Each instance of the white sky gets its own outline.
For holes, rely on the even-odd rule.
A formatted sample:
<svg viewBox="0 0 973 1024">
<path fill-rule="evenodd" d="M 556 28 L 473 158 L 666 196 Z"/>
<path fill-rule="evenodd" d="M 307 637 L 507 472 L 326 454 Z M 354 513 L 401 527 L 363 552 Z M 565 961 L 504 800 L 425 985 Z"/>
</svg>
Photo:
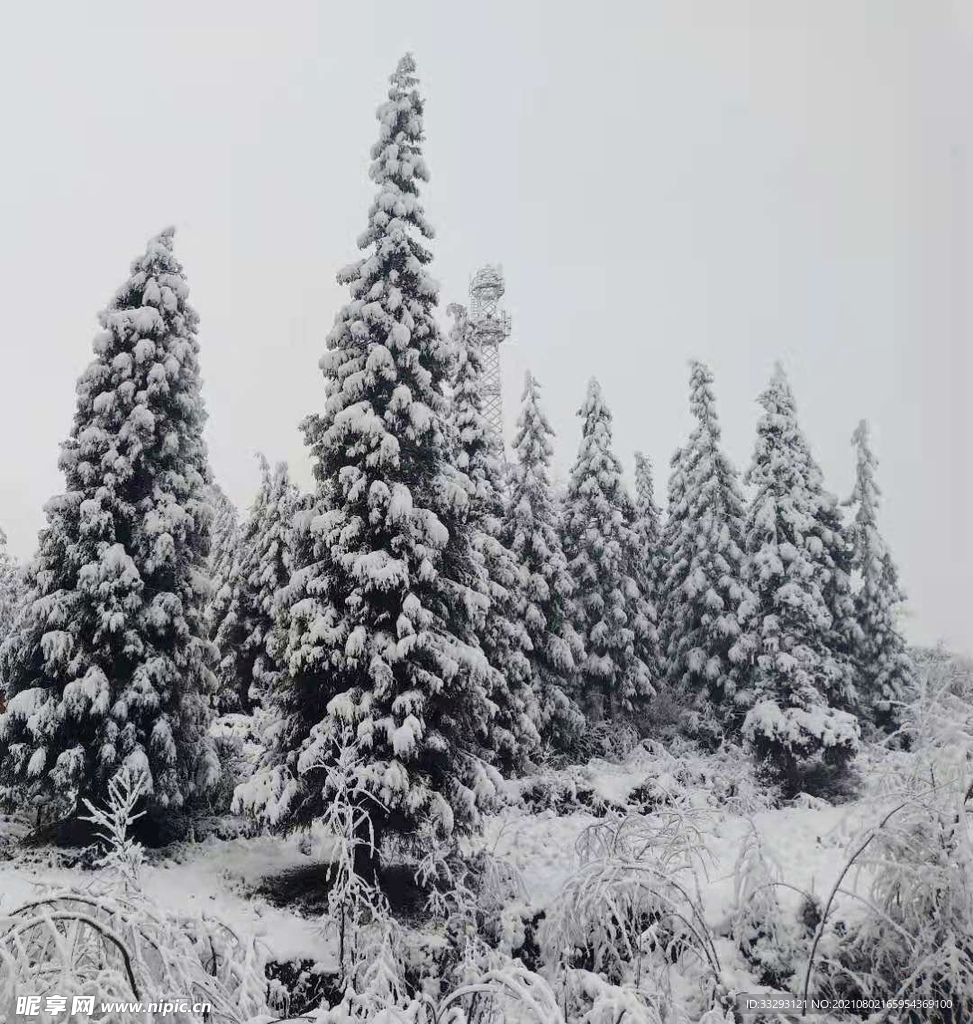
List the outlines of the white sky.
<svg viewBox="0 0 973 1024">
<path fill-rule="evenodd" d="M 508 421 L 513 422 L 525 367 L 538 375 L 558 438 L 558 468 L 565 473 L 576 450 L 584 382 L 595 372 L 615 415 L 617 449 L 630 471 L 637 446 L 651 455 L 663 491 L 668 457 L 689 430 L 686 359 L 695 355 L 713 366 L 727 447 L 742 471 L 750 461 L 758 395 L 779 356 L 789 371 L 805 428 L 832 488 L 844 498 L 852 483 L 851 431 L 861 416 L 871 420 L 885 498 L 882 521 L 911 596 L 910 634 L 973 648 L 969 625 L 973 576 L 969 330 L 973 163 L 971 114 L 973 6 L 941 0 L 764 0 L 450 3 L 170 2 L 163 5 L 97 2 L 8 5 L 0 46 L 0 284 L 5 295 L 0 390 L 0 518 L 18 555 L 31 554 L 46 499 L 62 487 L 56 448 L 71 426 L 76 378 L 89 359 L 96 316 L 149 236 L 172 222 L 202 322 L 201 340 L 211 457 L 218 480 L 242 507 L 258 482 L 254 451 L 290 460 L 299 480 L 311 479 L 297 423 L 323 400 L 317 361 L 343 293 L 333 281 L 337 268 L 354 258 L 372 190 L 365 171 L 387 76 L 404 50 L 414 50 L 427 101 L 428 214 L 438 230 L 433 271 L 443 284 L 442 301 L 464 300 L 470 272 L 486 260 L 503 262 L 515 332 L 503 351 Z"/>
</svg>

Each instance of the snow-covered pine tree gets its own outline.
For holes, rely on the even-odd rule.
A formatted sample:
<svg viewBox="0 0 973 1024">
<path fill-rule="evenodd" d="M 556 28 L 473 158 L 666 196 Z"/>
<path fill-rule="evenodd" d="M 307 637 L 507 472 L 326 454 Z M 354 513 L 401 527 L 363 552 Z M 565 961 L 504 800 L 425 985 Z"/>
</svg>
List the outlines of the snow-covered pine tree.
<svg viewBox="0 0 973 1024">
<path fill-rule="evenodd" d="M 290 547 L 291 521 L 297 509 L 298 491 L 290 479 L 287 463 L 281 462 L 272 470 L 265 457 L 259 455 L 261 482 L 247 518 L 240 530 L 237 556 L 228 581 L 229 598 L 225 615 L 216 632 L 216 643 L 220 651 L 218 707 L 222 711 L 250 712 L 255 704 L 262 703 L 265 692 L 273 683 L 279 668 L 266 646 L 275 622 L 275 596 L 290 580 L 292 570 Z"/>
<path fill-rule="evenodd" d="M 644 594 L 658 606 L 660 587 L 664 571 L 664 559 L 662 549 L 662 523 L 660 510 L 655 500 L 652 464 L 644 452 L 636 451 L 635 456 L 635 517 L 633 525 L 640 554 L 637 579 Z"/>
<path fill-rule="evenodd" d="M 525 624 L 531 643 L 530 656 L 539 714 L 538 725 L 543 742 L 556 751 L 570 751 L 582 733 L 586 722 L 576 699 L 580 697 L 580 671 L 585 655 L 583 641 L 573 626 L 575 589 L 562 546 L 559 506 L 549 480 L 554 433 L 540 405 L 539 384 L 528 371 L 514 444 L 517 460 L 510 472 L 511 484 L 503 532 L 504 541 L 528 576 L 518 596 L 517 618 Z"/>
<path fill-rule="evenodd" d="M 210 582 L 209 594 L 204 613 L 208 637 L 213 638 L 226 614 L 231 594 L 229 583 L 239 548 L 240 525 L 237 508 L 217 483 L 213 482 L 206 487 L 206 493 L 213 510 L 210 552 L 207 563 Z"/>
<path fill-rule="evenodd" d="M 429 178 L 423 154 L 422 107 L 412 56 L 405 56 L 392 76 L 388 100 L 377 109 L 381 135 L 372 150 L 371 177 L 378 187 L 359 246 L 368 254 L 340 273 L 338 282 L 349 285 L 351 298 L 338 314 L 321 364 L 328 386 L 324 411 L 303 421 L 318 486 L 312 510 L 298 518 L 296 572 L 282 594 L 275 645 L 288 672 L 272 696 L 277 717 L 265 768 L 254 786 L 239 790 L 237 802 L 281 826 L 299 826 L 318 817 L 331 799 L 329 777 L 337 743 L 349 727 L 367 755 L 356 770 L 363 789 L 375 798 L 367 808 L 378 831 L 436 828 L 447 834 L 474 826 L 500 779 L 479 755 L 490 736 L 490 669 L 472 628 L 485 609 L 481 564 L 474 554 L 466 521 L 469 483 L 450 463 L 453 454 L 447 389 L 452 349 L 433 316 L 439 288 L 426 270 L 432 256 L 422 240 L 433 236 L 419 198 L 419 184 Z"/>
<path fill-rule="evenodd" d="M 687 506 L 685 500 L 685 465 L 686 454 L 680 446 L 669 459 L 669 475 L 667 483 L 667 498 L 666 513 L 661 532 L 661 558 L 660 593 L 661 603 L 665 600 L 664 583 L 670 572 L 678 540 L 681 535 L 683 521 L 687 513 Z M 664 650 L 667 642 L 663 636 L 662 645 Z M 664 609 L 660 609 L 660 618 L 664 613 Z"/>
<path fill-rule="evenodd" d="M 2 643 L 13 627 L 16 618 L 23 604 L 25 596 L 25 568 L 12 557 L 8 551 L 6 533 L 0 528 L 0 643 Z M 3 680 L 0 676 L 0 700 L 3 693 Z"/>
<path fill-rule="evenodd" d="M 621 488 L 621 503 L 625 527 L 623 550 L 623 574 L 632 583 L 627 587 L 635 638 L 635 651 L 638 658 L 647 666 L 651 679 L 655 680 L 663 678 L 663 666 L 659 644 L 656 605 L 649 595 L 651 590 L 651 578 L 647 570 L 644 551 L 636 528 L 639 516 L 636 504 L 623 482 Z"/>
<path fill-rule="evenodd" d="M 504 771 L 522 768 L 541 742 L 537 729 L 538 709 L 531 683 L 531 641 L 518 610 L 527 574 L 501 539 L 504 504 L 503 456 L 483 413 L 483 352 L 476 333 L 468 329 L 468 313 L 461 304 L 451 304 L 447 311 L 454 319 L 449 337 L 455 353 L 451 378 L 452 425 L 456 433 L 456 466 L 470 482 L 468 521 L 475 551 L 483 563 L 489 606 L 478 632 L 480 643 L 493 670 L 490 697 L 495 707 L 491 720 L 492 736 L 487 746 Z"/>
<path fill-rule="evenodd" d="M 767 389 L 759 396 L 764 412 L 759 421 L 754 456 L 745 481 L 755 489 L 746 517 L 747 583 L 754 597 L 754 613 L 749 621 L 748 642 L 755 653 L 753 676 L 754 703 L 743 723 L 743 735 L 759 757 L 772 768 L 789 794 L 801 788 L 807 769 L 819 763 L 841 770 L 858 749 L 859 729 L 856 717 L 840 708 L 845 699 L 849 665 L 825 595 L 835 571 L 829 525 L 820 518 L 834 506 L 824 489 L 822 476 L 797 421 L 795 402 L 782 368 L 778 365 Z"/>
<path fill-rule="evenodd" d="M 219 778 L 219 765 L 207 732 L 215 650 L 206 639 L 202 620 L 211 513 L 205 492 L 209 469 L 202 432 L 205 415 L 200 388 L 196 313 L 189 304 L 186 277 L 173 251 L 172 229 L 152 239 L 100 319 L 103 330 L 94 338 L 94 359 L 79 379 L 74 425 L 59 455 L 67 490 L 49 501 L 37 556 L 29 570 L 30 604 L 0 651 L 0 670 L 7 681 L 9 701 L 0 721 L 0 776 L 3 786 L 63 805 L 71 798 L 101 801 L 113 776 L 125 766 L 147 772 L 150 809 L 179 808 L 206 794 Z"/>
<path fill-rule="evenodd" d="M 610 719 L 635 710 L 654 694 L 651 664 L 642 657 L 643 650 L 652 650 L 655 640 L 654 609 L 641 593 L 630 573 L 635 546 L 629 516 L 632 503 L 623 485 L 621 465 L 612 448 L 612 419 L 597 381 L 592 377 L 579 415 L 583 418 L 582 439 L 569 482 L 565 513 L 566 552 L 577 591 L 575 626 L 585 644 L 586 656 L 582 669 L 585 708 L 593 717 Z"/>
<path fill-rule="evenodd" d="M 852 581 L 853 546 L 837 495 L 825 490 L 822 483 L 817 517 L 820 527 L 819 534 L 824 550 L 823 562 L 828 568 L 822 590 L 825 601 L 832 618 L 831 645 L 840 674 L 833 689 L 833 701 L 835 706 L 857 715 L 859 707 L 856 676 L 856 661 L 862 640 L 862 633 L 856 617 Z"/>
<path fill-rule="evenodd" d="M 716 412 L 712 373 L 705 365 L 695 360 L 690 363 L 690 409 L 697 423 L 677 460 L 679 479 L 670 487 L 676 504 L 667 538 L 667 571 L 662 584 L 661 623 L 667 679 L 690 707 L 689 730 L 709 742 L 716 742 L 720 736 L 738 734 L 749 703 L 749 656 L 741 621 L 751 602 L 744 582 L 745 562 L 743 539 L 745 504 L 735 469 L 721 446 L 721 430 Z"/>
<path fill-rule="evenodd" d="M 883 730 L 894 729 L 902 702 L 909 700 L 915 685 L 914 668 L 898 625 L 897 612 L 906 598 L 899 585 L 897 568 L 876 523 L 881 492 L 876 481 L 877 461 L 871 449 L 867 422 L 861 421 L 851 437 L 856 451 L 856 480 L 852 495 L 845 504 L 855 509 L 853 522 L 849 531 L 853 550 L 852 566 L 858 577 L 858 589 L 854 596 L 856 615 L 861 632 L 857 653 L 857 689 L 860 713 Z"/>
</svg>

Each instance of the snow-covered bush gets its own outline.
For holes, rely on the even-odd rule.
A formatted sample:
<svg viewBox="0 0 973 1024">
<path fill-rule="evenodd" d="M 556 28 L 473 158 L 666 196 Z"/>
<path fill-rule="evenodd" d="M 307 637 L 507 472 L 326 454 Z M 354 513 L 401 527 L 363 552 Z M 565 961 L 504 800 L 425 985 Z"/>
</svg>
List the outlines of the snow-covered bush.
<svg viewBox="0 0 973 1024">
<path fill-rule="evenodd" d="M 523 806 L 532 813 L 539 813 L 549 809 L 560 815 L 569 815 L 576 812 L 588 813 L 596 817 L 601 817 L 613 810 L 620 811 L 624 809 L 598 792 L 587 777 L 584 768 L 572 767 L 556 772 L 550 772 L 527 779 L 519 786 L 520 798 Z"/>
<path fill-rule="evenodd" d="M 146 790 L 145 775 L 134 773 L 127 767 L 109 783 L 107 807 L 98 809 L 88 800 L 83 801 L 89 813 L 82 819 L 100 827 L 102 831 L 94 833 L 105 847 L 104 855 L 97 865 L 115 872 L 127 892 L 137 892 L 141 889 L 144 860 L 144 850 L 141 844 L 132 839 L 129 834 L 131 827 L 145 812 L 135 812 L 136 806 L 141 802 Z"/>
<path fill-rule="evenodd" d="M 916 667 L 916 688 L 909 703 L 897 712 L 900 724 L 899 732 L 907 745 L 918 751 L 961 749 L 973 757 L 973 658 L 952 653 L 940 646 L 935 648 L 918 648 L 910 652 Z"/>
<path fill-rule="evenodd" d="M 854 791 L 855 779 L 849 768 L 859 748 L 859 727 L 857 719 L 849 713 L 819 704 L 812 704 L 806 708 L 798 706 L 782 706 L 775 700 L 765 700 L 756 705 L 747 715 L 743 727 L 743 738 L 770 779 L 779 784 L 785 796 L 793 798 L 803 793 L 826 798 L 846 798 Z"/>
<path fill-rule="evenodd" d="M 591 723 L 578 744 L 577 749 L 585 761 L 598 757 L 611 761 L 620 762 L 626 759 L 641 742 L 641 734 L 635 723 L 617 719 L 613 721 L 602 721 Z M 636 721 L 643 721 L 645 708 L 639 708 L 640 713 L 636 715 Z"/>
<path fill-rule="evenodd" d="M 350 730 L 346 729 L 333 741 L 337 751 L 324 762 L 330 798 L 326 803 L 322 825 L 336 840 L 327 870 L 329 883 L 327 924 L 335 931 L 338 943 L 339 969 L 344 978 L 357 971 L 365 960 L 369 943 L 374 944 L 373 930 L 387 928 L 390 918 L 388 903 L 379 886 L 376 840 L 370 814 L 371 806 L 382 807 L 359 778 L 363 755 L 360 744 L 351 737 Z"/>
<path fill-rule="evenodd" d="M 208 803 L 216 814 L 224 814 L 231 809 L 236 788 L 254 776 L 263 752 L 262 734 L 269 724 L 267 712 L 258 706 L 254 708 L 252 714 L 229 713 L 214 719 L 209 726 L 209 734 L 220 762 L 220 779 L 208 797 Z"/>
<path fill-rule="evenodd" d="M 698 807 L 725 808 L 733 813 L 747 815 L 776 806 L 779 802 L 779 793 L 760 778 L 741 748 L 728 743 L 715 752 L 700 752 L 696 746 L 685 743 L 667 749 L 657 744 L 651 744 L 652 757 L 645 777 L 629 794 L 626 801 L 633 809 L 648 813 L 658 809 L 677 805 Z"/>
<path fill-rule="evenodd" d="M 794 921 L 784 915 L 778 896 L 778 886 L 782 883 L 781 869 L 766 849 L 760 834 L 752 824 L 742 843 L 734 869 L 734 896 L 729 922 L 729 934 L 749 964 L 752 972 L 760 984 L 785 989 L 801 962 Z"/>
<path fill-rule="evenodd" d="M 524 1024 L 566 1024 L 554 991 L 543 977 L 514 962 L 502 959 L 496 964 L 471 972 L 469 980 L 440 999 L 424 994 L 410 995 L 405 991 L 397 974 L 394 958 L 387 949 L 370 964 L 361 991 L 349 989 L 337 1007 L 320 1010 L 310 1018 L 318 1024 L 350 1024 L 361 1021 L 370 1024 L 498 1024 L 515 1020 Z"/>
<path fill-rule="evenodd" d="M 610 819 L 587 828 L 577 844 L 582 867 L 566 882 L 540 932 L 547 962 L 558 966 L 564 977 L 565 991 L 575 999 L 586 992 L 590 1005 L 578 1004 L 575 1013 L 589 1012 L 606 993 L 591 991 L 591 976 L 629 992 L 618 999 L 643 1003 L 643 1020 L 668 1020 L 676 1002 L 687 1003 L 700 1012 L 712 1006 L 720 988 L 721 966 L 714 939 L 704 916 L 698 881 L 706 869 L 706 853 L 692 813 L 673 810 L 667 814 Z M 679 977 L 679 992 L 673 991 L 674 978 Z"/>
<path fill-rule="evenodd" d="M 143 891 L 140 882 L 142 849 L 127 833 L 137 816 L 133 808 L 144 795 L 144 779 L 125 775 L 112 784 L 108 808 L 90 808 L 90 819 L 102 827 L 107 849 L 100 863 L 109 877 L 83 889 L 50 889 L 10 911 L 0 911 L 0 1020 L 13 1020 L 17 994 L 28 992 L 39 997 L 61 996 L 70 1006 L 75 996 L 94 996 L 96 1004 L 114 1000 L 127 1002 L 169 998 L 211 1004 L 208 1020 L 222 1024 L 242 1024 L 268 1011 L 263 949 L 251 938 L 238 935 L 224 923 L 204 915 L 189 918 L 172 916 Z M 144 1020 L 144 1014 L 120 1011 L 101 1020 L 106 1024 L 127 1024 Z M 177 1024 L 202 1024 L 203 1014 L 177 1009 L 168 1016 Z"/>
<path fill-rule="evenodd" d="M 966 751 L 958 748 L 918 756 L 918 769 L 903 775 L 904 797 L 854 844 L 850 863 L 869 872 L 871 879 L 863 921 L 828 956 L 828 949 L 809 965 L 808 974 L 817 966 L 826 983 L 843 995 L 931 1001 L 922 1009 L 904 1013 L 902 1019 L 910 1024 L 948 1024 L 973 1018 L 973 778 Z M 826 920 L 822 920 L 818 933 L 824 940 Z M 938 1008 L 944 1001 L 952 1001 L 950 1010 Z"/>
</svg>

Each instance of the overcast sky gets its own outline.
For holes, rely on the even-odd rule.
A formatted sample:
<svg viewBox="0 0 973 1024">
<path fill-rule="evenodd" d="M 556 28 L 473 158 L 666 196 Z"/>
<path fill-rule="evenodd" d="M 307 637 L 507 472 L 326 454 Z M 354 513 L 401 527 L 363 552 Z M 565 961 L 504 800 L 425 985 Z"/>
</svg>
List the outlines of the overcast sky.
<svg viewBox="0 0 973 1024">
<path fill-rule="evenodd" d="M 514 331 L 503 350 L 506 414 L 512 427 L 526 367 L 537 375 L 558 439 L 558 471 L 566 473 L 576 450 L 585 380 L 596 373 L 615 416 L 616 446 L 630 474 L 636 447 L 651 455 L 663 491 L 669 456 L 689 431 L 686 360 L 701 357 L 713 368 L 726 445 L 741 471 L 750 462 L 759 393 L 779 357 L 791 376 L 804 428 L 835 492 L 846 497 L 854 474 L 850 435 L 861 417 L 871 420 L 884 494 L 882 522 L 910 594 L 911 637 L 971 647 L 973 422 L 968 281 L 973 218 L 971 11 L 943 0 L 530 2 L 442 3 L 215 2 L 7 4 L 0 43 L 0 288 L 4 294 L 0 418 L 0 519 L 18 556 L 32 554 L 45 500 L 62 487 L 56 448 L 71 426 L 76 378 L 89 359 L 96 317 L 149 237 L 171 222 L 199 312 L 211 458 L 218 481 L 244 507 L 258 483 L 254 451 L 289 460 L 299 481 L 311 480 L 297 421 L 323 403 L 318 357 L 343 294 L 335 271 L 353 258 L 372 192 L 365 168 L 389 74 L 403 50 L 414 50 L 427 103 L 428 215 L 437 228 L 433 272 L 443 284 L 442 305 L 465 297 L 470 273 L 486 260 L 503 262 Z"/>
</svg>

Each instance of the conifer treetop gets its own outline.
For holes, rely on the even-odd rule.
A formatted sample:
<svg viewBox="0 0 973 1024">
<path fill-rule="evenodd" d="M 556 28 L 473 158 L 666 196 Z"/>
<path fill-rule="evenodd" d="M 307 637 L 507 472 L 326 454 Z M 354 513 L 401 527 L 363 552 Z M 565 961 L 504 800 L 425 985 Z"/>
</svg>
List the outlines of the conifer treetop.
<svg viewBox="0 0 973 1024">
<path fill-rule="evenodd" d="M 327 401 L 323 415 L 307 417 L 304 432 L 317 453 L 326 450 L 354 462 L 358 449 L 368 451 L 368 466 L 399 466 L 403 445 L 410 450 L 429 439 L 436 446 L 443 443 L 443 422 L 449 408 L 440 383 L 447 375 L 452 352 L 433 315 L 439 287 L 425 269 L 432 256 L 419 240 L 434 235 L 419 201 L 418 183 L 430 177 L 422 153 L 422 101 L 411 77 L 412 61 L 405 59 L 393 77 L 388 100 L 379 107 L 380 138 L 373 148 L 370 175 L 379 187 L 369 211 L 367 229 L 358 241 L 359 248 L 372 251 L 338 273 L 338 283 L 348 284 L 352 298 L 339 312 L 319 364 L 327 379 Z M 373 399 L 388 388 L 393 393 L 378 417 Z M 334 474 L 337 464 L 315 466 L 319 480 Z"/>
<path fill-rule="evenodd" d="M 521 397 L 522 407 L 518 418 L 514 446 L 518 453 L 518 463 L 521 469 L 541 472 L 546 480 L 548 476 L 547 468 L 554 451 L 551 439 L 554 432 L 540 404 L 540 385 L 529 369 L 525 374 L 524 385 Z"/>
<path fill-rule="evenodd" d="M 855 508 L 854 520 L 851 532 L 856 553 L 856 565 L 864 572 L 869 569 L 873 560 L 881 560 L 885 554 L 884 545 L 876 528 L 881 492 L 876 480 L 876 471 L 878 462 L 871 449 L 868 423 L 862 419 L 854 430 L 851 440 L 856 452 L 856 473 L 855 482 L 851 495 L 843 504 Z"/>
<path fill-rule="evenodd" d="M 721 439 L 721 430 L 715 410 L 715 396 L 713 390 L 713 374 L 704 363 L 694 359 L 690 361 L 690 410 L 697 422 L 697 431 L 704 432 L 716 443 Z"/>
<path fill-rule="evenodd" d="M 654 492 L 654 482 L 651 462 L 642 451 L 635 451 L 635 458 L 636 470 L 635 474 L 637 507 L 641 511 L 656 510 Z"/>
</svg>

